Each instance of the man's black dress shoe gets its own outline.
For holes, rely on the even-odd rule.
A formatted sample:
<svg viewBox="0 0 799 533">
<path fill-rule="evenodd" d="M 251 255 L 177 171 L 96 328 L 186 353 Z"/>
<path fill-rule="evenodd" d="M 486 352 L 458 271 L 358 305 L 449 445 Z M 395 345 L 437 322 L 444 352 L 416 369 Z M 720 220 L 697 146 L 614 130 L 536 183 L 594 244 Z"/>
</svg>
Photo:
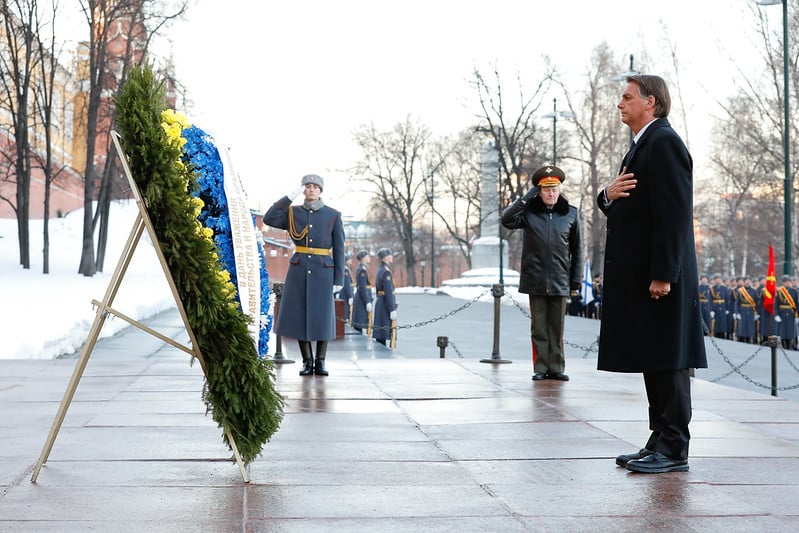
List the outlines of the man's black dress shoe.
<svg viewBox="0 0 799 533">
<path fill-rule="evenodd" d="M 626 463 L 626 468 L 631 471 L 641 473 L 655 473 L 682 472 L 689 471 L 688 460 L 671 459 L 658 452 L 655 452 L 640 459 L 632 460 Z"/>
<path fill-rule="evenodd" d="M 542 380 L 546 379 L 547 375 L 546 374 L 541 372 L 538 372 L 533 374 L 532 379 L 534 381 Z"/>
<path fill-rule="evenodd" d="M 616 465 L 624 467 L 630 460 L 636 460 L 641 459 L 645 457 L 654 453 L 653 451 L 643 448 L 638 451 L 638 452 L 630 454 L 626 454 L 620 455 L 616 457 Z"/>
<path fill-rule="evenodd" d="M 560 372 L 555 372 L 557 373 L 548 373 L 546 376 L 547 380 L 548 379 L 563 381 L 569 381 L 569 376 L 565 374 Z"/>
</svg>

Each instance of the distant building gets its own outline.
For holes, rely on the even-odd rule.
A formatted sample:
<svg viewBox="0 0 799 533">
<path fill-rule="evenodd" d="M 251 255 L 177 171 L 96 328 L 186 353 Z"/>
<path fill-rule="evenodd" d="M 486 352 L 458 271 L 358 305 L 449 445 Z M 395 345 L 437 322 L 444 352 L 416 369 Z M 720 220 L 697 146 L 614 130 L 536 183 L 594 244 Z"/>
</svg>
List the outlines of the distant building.
<svg viewBox="0 0 799 533">
<path fill-rule="evenodd" d="M 50 190 L 50 217 L 59 217 L 71 211 L 82 208 L 84 203 L 84 189 L 83 174 L 86 168 L 89 85 L 89 44 L 84 42 L 79 44 L 74 56 L 69 65 L 57 65 L 54 80 L 53 115 L 51 132 L 52 144 L 52 170 L 55 177 Z M 113 114 L 113 98 L 118 91 L 126 55 L 130 55 L 129 63 L 140 64 L 144 59 L 147 37 L 146 30 L 142 24 L 131 25 L 128 21 L 121 20 L 109 27 L 109 40 L 106 47 L 108 69 L 100 107 L 94 157 L 94 164 L 98 178 L 102 175 L 108 156 L 116 157 L 110 142 Z M 0 157 L 0 197 L 15 203 L 17 183 L 13 161 L 16 145 L 11 126 L 13 122 L 8 105 L 3 105 L 0 97 L 0 152 L 6 157 Z M 30 219 L 42 218 L 44 214 L 45 177 L 38 161 L 31 163 Z M 32 104 L 29 113 L 32 122 L 29 141 L 37 159 L 44 160 L 45 132 Z M 14 208 L 6 201 L 0 201 L 0 218 L 15 218 Z M 169 105 L 174 107 L 175 101 L 174 83 L 171 76 L 167 75 Z M 129 197 L 128 187 L 123 183 L 111 193 L 113 198 Z M 35 68 L 31 92 L 31 103 L 41 74 Z M 0 42 L 6 42 L 4 25 L 0 30 Z M 100 188 L 95 187 L 95 196 Z"/>
</svg>

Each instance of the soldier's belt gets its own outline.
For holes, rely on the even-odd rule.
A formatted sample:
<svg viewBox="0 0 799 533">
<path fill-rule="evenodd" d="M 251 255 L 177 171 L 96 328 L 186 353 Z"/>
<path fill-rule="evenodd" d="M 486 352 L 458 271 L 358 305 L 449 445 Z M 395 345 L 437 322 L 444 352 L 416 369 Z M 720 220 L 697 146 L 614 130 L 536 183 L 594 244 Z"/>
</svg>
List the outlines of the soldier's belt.
<svg viewBox="0 0 799 533">
<path fill-rule="evenodd" d="M 752 304 L 741 304 L 741 307 L 749 308 L 753 308 L 756 306 Z"/>
<path fill-rule="evenodd" d="M 377 291 L 377 295 L 380 296 L 381 296 L 385 295 L 385 291 L 379 290 L 381 291 Z"/>
<path fill-rule="evenodd" d="M 301 246 L 295 246 L 295 253 L 306 254 L 327 256 L 330 255 L 331 249 L 325 248 L 317 248 Z"/>
<path fill-rule="evenodd" d="M 789 305 L 779 305 L 779 308 L 792 309 L 793 309 L 793 306 Z"/>
<path fill-rule="evenodd" d="M 726 303 L 726 301 L 722 299 L 715 299 L 714 298 L 713 303 L 717 303 L 721 304 L 722 303 Z"/>
<path fill-rule="evenodd" d="M 706 298 L 700 298 L 700 300 L 698 301 L 703 302 L 708 302 L 708 299 Z"/>
</svg>

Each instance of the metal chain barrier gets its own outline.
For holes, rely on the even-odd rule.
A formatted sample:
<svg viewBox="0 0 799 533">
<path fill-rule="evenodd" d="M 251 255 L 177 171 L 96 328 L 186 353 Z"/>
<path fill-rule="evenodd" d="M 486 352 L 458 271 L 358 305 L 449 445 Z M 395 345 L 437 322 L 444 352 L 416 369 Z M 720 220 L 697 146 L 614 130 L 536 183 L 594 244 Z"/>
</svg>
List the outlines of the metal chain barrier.
<svg viewBox="0 0 799 533">
<path fill-rule="evenodd" d="M 457 354 L 459 358 L 463 359 L 463 355 L 456 345 L 450 340 L 449 342 L 448 340 L 448 345 L 452 347 L 455 351 Z"/>
<path fill-rule="evenodd" d="M 468 308 L 478 301 L 484 296 L 491 291 L 491 289 L 487 289 L 470 301 L 468 301 L 459 307 L 439 316 L 423 321 L 395 326 L 397 330 L 409 329 L 426 326 L 451 317 Z M 372 325 L 373 329 L 391 330 L 391 326 L 376 326 Z"/>
<path fill-rule="evenodd" d="M 763 346 L 758 346 L 755 352 L 739 365 L 735 365 L 724 353 L 715 340 L 715 337 L 710 334 L 710 330 L 703 320 L 703 329 L 705 334 L 709 339 L 711 344 L 716 350 L 724 361 L 731 367 L 730 371 L 716 378 L 707 380 L 715 383 L 735 373 L 739 375 L 742 379 L 755 386 L 763 389 L 772 390 L 772 386 L 761 383 L 747 375 L 743 373 L 740 369 L 753 360 L 756 355 L 762 351 Z M 776 391 L 783 391 L 799 389 L 799 384 L 796 385 L 776 387 Z M 799 370 L 790 360 L 785 352 L 784 348 L 780 347 L 786 359 L 792 368 L 798 372 Z"/>
<path fill-rule="evenodd" d="M 735 373 L 737 373 L 745 380 L 754 385 L 758 385 L 765 388 L 771 389 L 771 387 L 760 384 L 740 371 L 740 368 L 745 366 L 754 359 L 755 356 L 762 351 L 763 346 L 759 346 L 750 356 L 739 365 L 735 365 L 723 352 L 715 340 L 714 336 L 706 335 L 712 345 L 723 359 L 731 368 L 731 370 L 724 374 L 715 378 L 706 380 L 713 383 L 718 382 Z M 707 334 L 707 329 L 705 326 L 706 332 Z"/>
<path fill-rule="evenodd" d="M 464 310 L 480 300 L 485 295 L 491 291 L 491 289 L 486 289 L 480 294 L 456 309 L 444 314 L 425 321 L 417 322 L 413 324 L 401 325 L 396 326 L 398 330 L 401 329 L 408 329 L 425 326 L 451 317 Z"/>
<path fill-rule="evenodd" d="M 784 347 L 780 347 L 781 353 L 782 351 L 783 356 L 788 363 L 790 367 L 794 369 L 798 374 L 799 372 L 799 367 L 797 367 L 789 357 Z"/>
</svg>

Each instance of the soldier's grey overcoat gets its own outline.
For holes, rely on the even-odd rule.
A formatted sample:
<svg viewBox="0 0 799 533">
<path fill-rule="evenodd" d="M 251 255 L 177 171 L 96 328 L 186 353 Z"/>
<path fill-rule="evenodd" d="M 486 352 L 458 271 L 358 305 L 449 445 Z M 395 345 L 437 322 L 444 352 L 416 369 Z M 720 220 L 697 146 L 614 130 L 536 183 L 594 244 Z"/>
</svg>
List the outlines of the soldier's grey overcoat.
<svg viewBox="0 0 799 533">
<path fill-rule="evenodd" d="M 797 338 L 797 330 L 795 322 L 797 315 L 797 300 L 799 300 L 799 291 L 793 288 L 789 288 L 782 286 L 777 289 L 774 302 L 775 308 L 775 314 L 780 316 L 781 322 L 777 324 L 776 333 L 782 340 L 792 340 Z"/>
<path fill-rule="evenodd" d="M 355 282 L 355 293 L 353 307 L 352 325 L 364 329 L 368 327 L 368 313 L 365 304 L 373 302 L 372 287 L 368 278 L 368 266 L 361 262 L 356 269 Z"/>
<path fill-rule="evenodd" d="M 375 286 L 377 297 L 374 305 L 373 326 L 373 338 L 378 339 L 391 339 L 391 325 L 390 312 L 397 309 L 391 269 L 386 263 L 381 262 L 378 268 L 375 278 Z"/>
<path fill-rule="evenodd" d="M 343 223 L 340 212 L 326 205 L 315 211 L 302 206 L 292 206 L 289 197 L 282 197 L 264 214 L 264 224 L 281 229 L 288 229 L 289 219 L 289 209 L 293 210 L 294 234 L 302 234 L 307 227 L 307 234 L 300 240 L 292 238 L 296 246 L 326 249 L 332 249 L 331 255 L 319 255 L 295 252 L 291 258 L 275 326 L 275 333 L 282 336 L 306 341 L 331 340 L 336 338 L 333 286 L 343 284 L 345 260 Z"/>
</svg>

